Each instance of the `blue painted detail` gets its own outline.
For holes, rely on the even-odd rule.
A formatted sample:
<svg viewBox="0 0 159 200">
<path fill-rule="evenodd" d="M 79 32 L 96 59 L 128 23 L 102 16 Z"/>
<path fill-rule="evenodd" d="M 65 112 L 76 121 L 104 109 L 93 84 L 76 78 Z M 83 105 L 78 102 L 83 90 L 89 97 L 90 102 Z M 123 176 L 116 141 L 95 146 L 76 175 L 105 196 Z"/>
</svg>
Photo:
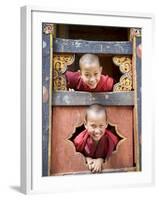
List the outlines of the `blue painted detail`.
<svg viewBox="0 0 159 200">
<path fill-rule="evenodd" d="M 53 51 L 57 53 L 94 53 L 99 54 L 103 53 L 112 54 L 123 54 L 132 55 L 132 42 L 128 41 L 95 41 L 79 40 L 65 39 L 57 38 L 55 39 L 54 40 L 53 47 L 54 47 Z"/>
<path fill-rule="evenodd" d="M 43 48 L 46 48 L 47 47 L 47 43 L 43 40 Z"/>
<path fill-rule="evenodd" d="M 42 42 L 43 46 L 43 50 L 42 54 L 44 54 L 41 56 L 46 57 L 44 56 L 49 56 L 50 52 L 50 35 L 48 34 L 49 35 L 43 34 Z"/>
<path fill-rule="evenodd" d="M 48 147 L 49 129 L 49 103 L 47 100 L 47 102 L 42 104 L 42 176 L 47 176 L 48 174 Z M 42 85 L 46 87 L 49 93 L 50 83 L 50 36 L 45 34 L 43 34 L 42 38 L 43 43 L 42 56 Z"/>
</svg>

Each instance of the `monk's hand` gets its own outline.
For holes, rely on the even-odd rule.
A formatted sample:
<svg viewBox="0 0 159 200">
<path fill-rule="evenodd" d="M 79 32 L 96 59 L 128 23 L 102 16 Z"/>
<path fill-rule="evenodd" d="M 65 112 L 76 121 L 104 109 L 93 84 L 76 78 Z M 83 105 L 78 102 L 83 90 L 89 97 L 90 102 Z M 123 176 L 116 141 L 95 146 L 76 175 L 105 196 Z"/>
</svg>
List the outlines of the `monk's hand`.
<svg viewBox="0 0 159 200">
<path fill-rule="evenodd" d="M 90 157 L 86 157 L 86 162 L 89 170 L 92 170 L 94 166 L 94 159 L 93 159 Z"/>
<path fill-rule="evenodd" d="M 70 88 L 68 89 L 70 92 L 74 92 L 75 90 Z"/>
<path fill-rule="evenodd" d="M 93 173 L 97 173 L 102 171 L 102 165 L 104 161 L 105 160 L 101 158 L 97 158 L 96 160 L 95 158 L 92 166 L 93 167 L 92 171 Z"/>
</svg>

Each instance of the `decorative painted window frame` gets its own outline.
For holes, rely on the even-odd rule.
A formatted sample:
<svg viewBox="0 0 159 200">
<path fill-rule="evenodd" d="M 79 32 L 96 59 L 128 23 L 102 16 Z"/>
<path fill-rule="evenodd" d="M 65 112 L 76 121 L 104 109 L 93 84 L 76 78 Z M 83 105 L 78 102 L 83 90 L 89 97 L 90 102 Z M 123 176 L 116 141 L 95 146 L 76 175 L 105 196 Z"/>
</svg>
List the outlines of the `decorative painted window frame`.
<svg viewBox="0 0 159 200">
<path fill-rule="evenodd" d="M 150 72 L 150 65 L 153 69 L 152 60 L 152 54 L 153 50 L 152 46 L 153 36 L 152 32 L 153 26 L 153 21 L 154 17 L 150 14 L 142 14 L 122 13 L 99 11 L 83 11 L 78 10 L 74 11 L 67 11 L 63 9 L 57 10 L 48 8 L 32 7 L 26 6 L 21 8 L 21 191 L 25 193 L 53 192 L 85 190 L 97 188 L 105 189 L 109 187 L 118 186 L 135 186 L 152 185 L 154 182 L 154 172 L 153 168 L 154 160 L 154 150 L 153 145 L 154 131 L 152 117 L 152 105 L 153 103 L 151 98 L 153 91 L 153 80 L 152 69 Z M 112 173 L 91 175 L 65 176 L 52 176 L 43 177 L 42 174 L 42 28 L 42 22 L 48 23 L 93 25 L 127 27 L 137 27 L 142 29 L 142 82 L 142 172 L 117 173 Z"/>
</svg>

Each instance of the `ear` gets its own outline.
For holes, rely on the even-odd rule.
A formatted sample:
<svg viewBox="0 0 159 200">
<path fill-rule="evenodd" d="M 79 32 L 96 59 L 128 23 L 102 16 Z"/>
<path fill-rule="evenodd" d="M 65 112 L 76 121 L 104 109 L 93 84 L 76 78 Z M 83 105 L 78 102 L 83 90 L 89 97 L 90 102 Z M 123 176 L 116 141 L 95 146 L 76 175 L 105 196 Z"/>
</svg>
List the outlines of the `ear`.
<svg viewBox="0 0 159 200">
<path fill-rule="evenodd" d="M 102 73 L 103 68 L 104 67 L 100 66 L 100 73 Z"/>
<path fill-rule="evenodd" d="M 106 128 L 108 127 L 108 122 L 106 121 L 105 129 Z"/>
<path fill-rule="evenodd" d="M 84 122 L 84 126 L 87 130 L 87 123 L 85 119 Z"/>
<path fill-rule="evenodd" d="M 81 69 L 78 70 L 78 71 L 80 74 L 81 76 L 82 74 Z"/>
</svg>

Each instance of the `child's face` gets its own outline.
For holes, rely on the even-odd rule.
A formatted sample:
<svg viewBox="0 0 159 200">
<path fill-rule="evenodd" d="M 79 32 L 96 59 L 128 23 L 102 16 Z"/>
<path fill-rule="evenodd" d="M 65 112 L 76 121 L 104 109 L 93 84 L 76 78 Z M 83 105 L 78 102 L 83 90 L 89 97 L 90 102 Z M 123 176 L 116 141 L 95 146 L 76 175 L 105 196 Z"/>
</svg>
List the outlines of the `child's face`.
<svg viewBox="0 0 159 200">
<path fill-rule="evenodd" d="M 85 128 L 86 128 L 89 134 L 92 138 L 95 141 L 99 141 L 104 134 L 105 133 L 105 129 L 107 126 L 106 117 L 104 113 L 103 112 L 98 114 L 97 114 L 94 112 L 89 112 L 87 115 L 87 120 L 85 124 Z"/>
<path fill-rule="evenodd" d="M 100 80 L 101 75 L 102 71 L 102 67 L 98 66 L 100 65 L 94 64 L 83 64 L 81 67 L 81 77 L 85 84 L 89 86 L 90 89 L 95 89 L 97 85 Z"/>
</svg>

